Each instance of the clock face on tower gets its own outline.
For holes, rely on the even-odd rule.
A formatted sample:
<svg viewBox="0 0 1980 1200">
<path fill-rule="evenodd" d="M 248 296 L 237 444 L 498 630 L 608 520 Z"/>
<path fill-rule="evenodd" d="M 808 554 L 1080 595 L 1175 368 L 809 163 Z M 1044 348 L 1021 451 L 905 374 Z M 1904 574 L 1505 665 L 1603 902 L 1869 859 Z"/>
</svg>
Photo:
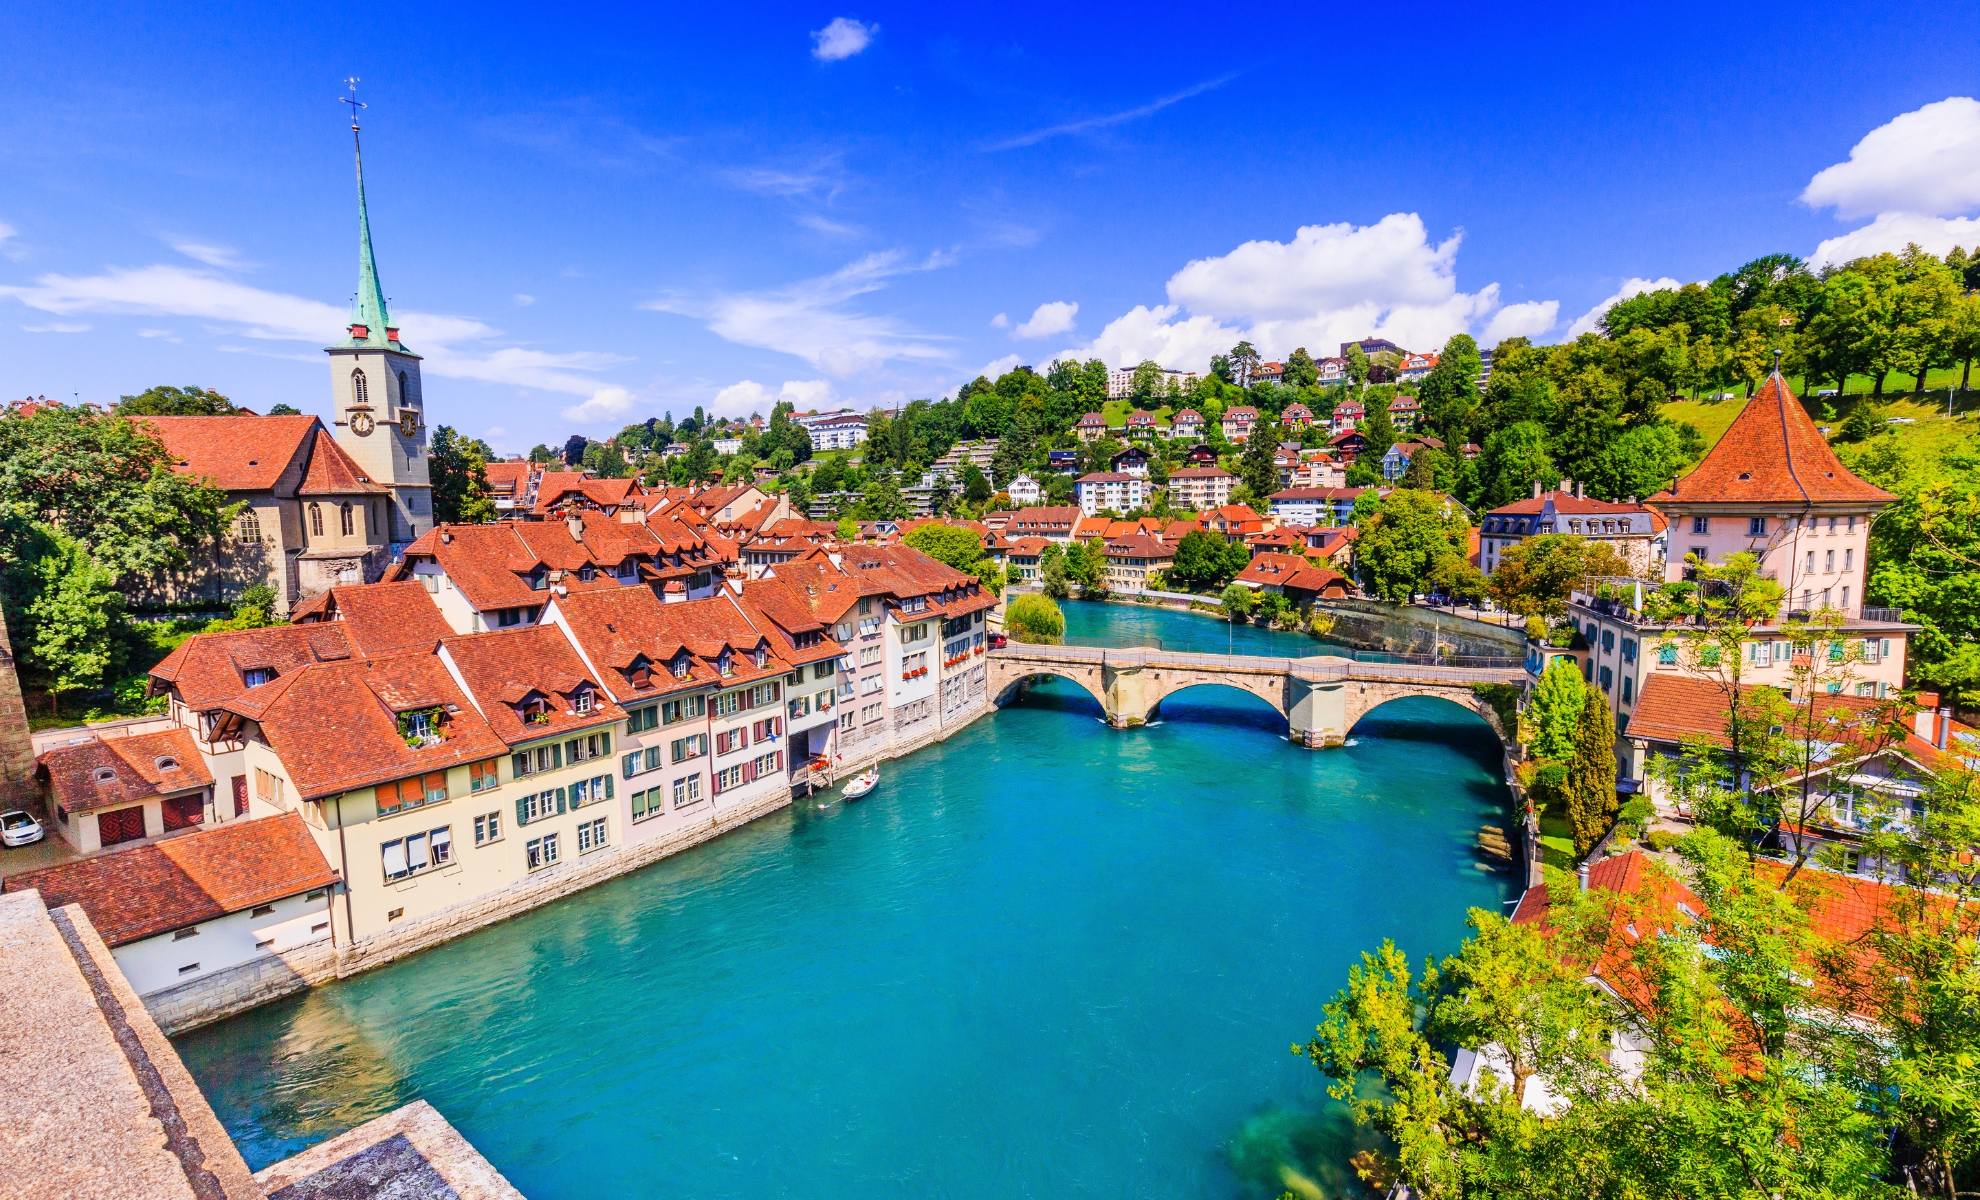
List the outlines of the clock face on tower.
<svg viewBox="0 0 1980 1200">
<path fill-rule="evenodd" d="M 349 419 L 349 428 L 356 434 L 360 436 L 367 436 L 374 429 L 374 420 L 370 413 L 361 411 L 352 413 Z"/>
<path fill-rule="evenodd" d="M 415 438 L 418 428 L 418 415 L 414 410 L 406 409 L 401 411 L 400 424 L 400 430 L 405 438 Z"/>
</svg>

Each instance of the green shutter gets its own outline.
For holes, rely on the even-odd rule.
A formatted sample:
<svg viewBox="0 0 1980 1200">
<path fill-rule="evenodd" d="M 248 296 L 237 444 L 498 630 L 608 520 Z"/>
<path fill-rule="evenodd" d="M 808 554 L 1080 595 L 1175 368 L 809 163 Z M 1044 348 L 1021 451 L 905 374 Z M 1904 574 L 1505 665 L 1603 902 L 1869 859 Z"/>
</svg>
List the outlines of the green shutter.
<svg viewBox="0 0 1980 1200">
<path fill-rule="evenodd" d="M 528 824 L 528 797 L 519 797 L 516 803 L 516 820 L 518 827 Z"/>
<path fill-rule="evenodd" d="M 512 775 L 519 778 L 530 773 L 529 766 L 529 755 L 525 753 L 512 756 Z"/>
<path fill-rule="evenodd" d="M 628 736 L 638 733 L 640 729 L 640 714 L 636 712 L 629 716 L 626 725 L 626 732 Z"/>
<path fill-rule="evenodd" d="M 553 743 L 549 748 L 551 752 L 553 769 L 560 768 L 564 765 L 563 760 L 563 749 L 561 744 L 557 743 Z"/>
<path fill-rule="evenodd" d="M 581 756 L 582 748 L 581 739 L 572 739 L 565 743 L 567 761 L 574 764 L 582 760 Z"/>
<path fill-rule="evenodd" d="M 602 753 L 609 755 L 612 751 L 612 736 L 609 731 L 602 731 L 599 735 L 601 741 Z"/>
<path fill-rule="evenodd" d="M 605 778 L 605 795 L 608 800 L 614 798 L 614 781 L 608 774 Z"/>
<path fill-rule="evenodd" d="M 559 786 L 556 790 L 556 800 L 557 812 L 561 814 L 567 811 L 566 800 L 566 793 L 567 789 Z"/>
</svg>

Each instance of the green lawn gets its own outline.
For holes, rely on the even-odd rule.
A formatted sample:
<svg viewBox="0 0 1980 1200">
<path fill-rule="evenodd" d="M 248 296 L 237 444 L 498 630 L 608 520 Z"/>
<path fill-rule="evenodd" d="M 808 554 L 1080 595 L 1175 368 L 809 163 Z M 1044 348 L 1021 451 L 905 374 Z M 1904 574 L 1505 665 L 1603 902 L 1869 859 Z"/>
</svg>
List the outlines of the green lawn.
<svg viewBox="0 0 1980 1200">
<path fill-rule="evenodd" d="M 1110 428 L 1123 428 L 1128 415 L 1135 410 L 1130 402 L 1124 399 L 1106 401 L 1100 411 Z M 1164 406 L 1152 411 L 1159 425 L 1166 427 L 1170 422 L 1174 409 L 1168 406 Z"/>
<path fill-rule="evenodd" d="M 1542 856 L 1544 865 L 1572 871 L 1576 865 L 1571 827 L 1564 816 L 1543 815 L 1540 820 Z"/>
<path fill-rule="evenodd" d="M 1922 402 L 1907 394 L 1886 397 L 1882 405 L 1886 417 L 1912 417 L 1914 424 L 1889 427 L 1905 450 L 1934 455 L 1951 443 L 1970 437 L 1974 427 L 1973 415 L 1980 407 L 1972 393 L 1962 393 L 1955 408 L 1957 416 L 1948 421 L 1943 392 L 1935 402 Z M 1710 444 L 1715 444 L 1745 405 L 1744 397 L 1718 402 L 1683 400 L 1663 405 L 1663 416 L 1695 426 Z M 1803 398 L 1803 406 L 1817 423 L 1838 429 L 1853 407 L 1865 398 L 1853 393 L 1839 402 L 1834 398 Z M 1832 406 L 1837 416 L 1832 420 L 1823 416 L 1823 405 Z"/>
</svg>

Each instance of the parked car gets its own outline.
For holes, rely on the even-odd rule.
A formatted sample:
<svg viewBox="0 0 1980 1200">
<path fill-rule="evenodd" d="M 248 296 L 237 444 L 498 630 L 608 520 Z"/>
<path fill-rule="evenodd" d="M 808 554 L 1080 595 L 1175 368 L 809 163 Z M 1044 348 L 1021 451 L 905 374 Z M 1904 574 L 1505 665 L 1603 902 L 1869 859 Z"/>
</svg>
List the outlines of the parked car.
<svg viewBox="0 0 1980 1200">
<path fill-rule="evenodd" d="M 21 809 L 0 813 L 0 843 L 8 847 L 24 846 L 43 840 L 46 832 L 36 818 Z"/>
<path fill-rule="evenodd" d="M 993 649 L 1004 648 L 1007 644 L 1007 636 L 1001 633 L 991 632 L 988 637 L 988 646 Z"/>
</svg>

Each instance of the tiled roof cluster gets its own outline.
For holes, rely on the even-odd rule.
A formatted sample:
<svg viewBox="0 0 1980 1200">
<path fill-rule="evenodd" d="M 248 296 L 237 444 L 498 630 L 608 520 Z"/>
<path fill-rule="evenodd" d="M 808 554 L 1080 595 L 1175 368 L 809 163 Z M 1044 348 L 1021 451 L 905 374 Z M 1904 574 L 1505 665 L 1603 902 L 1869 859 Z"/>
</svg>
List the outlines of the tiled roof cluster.
<svg viewBox="0 0 1980 1200">
<path fill-rule="evenodd" d="M 1771 375 L 1696 468 L 1650 500 L 1707 503 L 1775 502 L 1887 504 L 1896 498 L 1851 473 L 1841 462 L 1780 375 Z"/>
<path fill-rule="evenodd" d="M 346 661 L 356 654 L 341 623 L 323 624 L 314 623 L 195 635 L 180 645 L 149 671 L 154 693 L 175 688 L 182 704 L 196 711 L 208 711 L 246 692 L 248 671 L 273 671 L 277 677 L 290 674 L 308 664 Z"/>
<path fill-rule="evenodd" d="M 410 581 L 338 586 L 291 608 L 292 624 L 333 623 L 342 631 L 355 654 L 370 656 L 409 650 L 430 651 L 453 632 L 421 583 Z"/>
<path fill-rule="evenodd" d="M 1302 556 L 1267 551 L 1255 554 L 1244 570 L 1235 577 L 1235 582 L 1260 587 L 1272 586 L 1299 591 L 1346 594 L 1350 586 L 1345 577 L 1336 572 L 1313 566 Z"/>
<path fill-rule="evenodd" d="M 551 625 L 536 625 L 525 628 L 459 636 L 444 641 L 441 648 L 466 685 L 498 752 L 515 744 L 597 726 L 604 721 L 623 718 L 623 713 L 559 629 Z M 649 589 L 628 589 L 622 592 L 659 603 Z M 431 660 L 443 676 L 447 673 L 438 660 Z"/>
<path fill-rule="evenodd" d="M 228 823 L 110 854 L 98 855 L 7 877 L 4 891 L 37 889 L 48 908 L 79 903 L 107 945 L 115 947 L 331 885 L 337 878 L 299 814 L 286 814 Z"/>
<path fill-rule="evenodd" d="M 1719 685 L 1709 680 L 1675 672 L 1652 672 L 1644 681 L 1627 730 L 1628 737 L 1675 745 L 1696 738 L 1725 749 L 1731 744 L 1726 730 L 1730 714 L 1729 698 Z M 1803 700 L 1795 705 L 1801 720 L 1812 720 L 1825 731 L 1821 740 L 1855 748 L 1858 755 L 1882 748 L 1896 751 L 1933 770 L 1957 765 L 1957 758 L 1933 745 L 1910 724 L 1899 728 L 1901 713 L 1891 700 L 1835 694 L 1817 696 L 1812 714 Z M 1756 693 L 1767 685 L 1742 685 L 1743 693 Z"/>
<path fill-rule="evenodd" d="M 481 611 L 541 606 L 550 598 L 553 583 L 569 592 L 622 586 L 628 582 L 664 582 L 711 570 L 719 573 L 738 558 L 734 543 L 711 536 L 669 515 L 641 523 L 602 519 L 437 526 L 405 549 L 404 561 L 387 576 L 396 581 L 413 578 L 417 563 L 428 560 L 438 565 L 472 606 Z"/>
</svg>

